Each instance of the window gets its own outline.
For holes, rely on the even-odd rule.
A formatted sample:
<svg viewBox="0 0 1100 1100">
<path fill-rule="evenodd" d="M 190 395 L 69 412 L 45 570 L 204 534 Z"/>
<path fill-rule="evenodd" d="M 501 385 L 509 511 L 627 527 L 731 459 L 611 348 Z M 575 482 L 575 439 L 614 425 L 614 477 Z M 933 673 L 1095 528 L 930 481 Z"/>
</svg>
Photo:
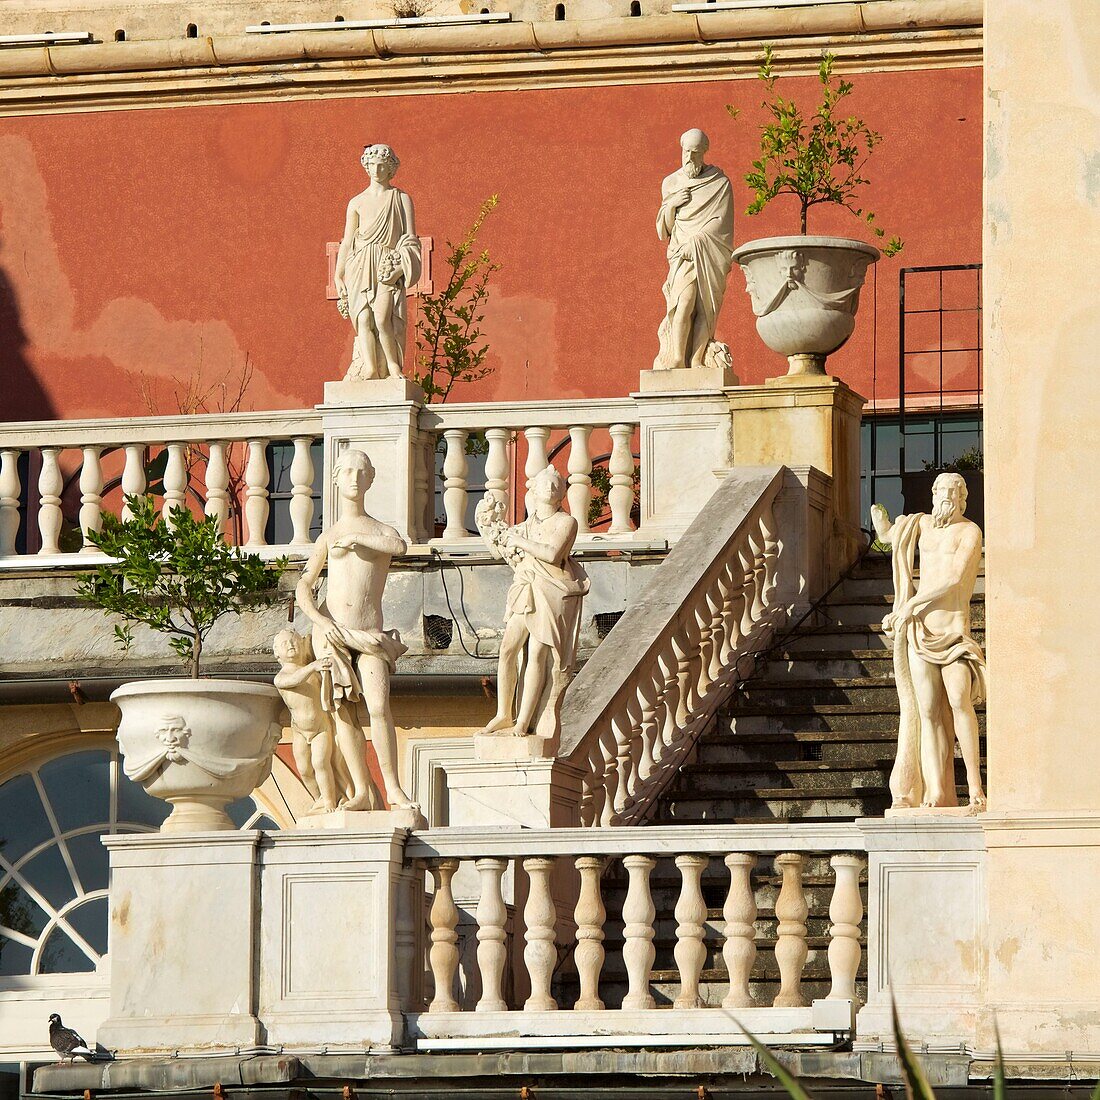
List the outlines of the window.
<svg viewBox="0 0 1100 1100">
<path fill-rule="evenodd" d="M 289 544 L 294 536 L 290 508 L 293 497 L 293 483 L 291 475 L 291 466 L 294 456 L 294 445 L 292 441 L 279 441 L 267 447 L 267 458 L 270 475 L 269 515 L 265 532 L 267 544 L 273 546 L 283 546 Z M 313 541 L 320 535 L 322 522 L 322 489 L 324 472 L 323 439 L 312 441 L 310 455 L 314 471 L 311 496 L 313 504 L 313 515 L 309 535 Z"/>
<path fill-rule="evenodd" d="M 107 951 L 109 855 L 99 840 L 105 835 L 155 831 L 169 812 L 169 805 L 146 794 L 142 787 L 124 777 L 116 747 L 73 752 L 53 758 L 0 784 L 0 986 L 13 977 L 95 972 Z M 277 825 L 248 798 L 228 806 L 228 813 L 239 828 L 277 829 Z"/>
</svg>

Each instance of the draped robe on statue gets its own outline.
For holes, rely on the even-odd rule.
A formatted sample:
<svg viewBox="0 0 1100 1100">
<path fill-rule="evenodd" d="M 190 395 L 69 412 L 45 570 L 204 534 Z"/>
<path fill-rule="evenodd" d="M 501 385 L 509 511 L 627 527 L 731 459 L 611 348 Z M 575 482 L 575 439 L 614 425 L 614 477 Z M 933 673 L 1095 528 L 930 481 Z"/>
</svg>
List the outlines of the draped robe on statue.
<svg viewBox="0 0 1100 1100">
<path fill-rule="evenodd" d="M 921 723 L 910 664 L 911 656 L 940 667 L 962 660 L 966 662 L 971 671 L 971 699 L 976 707 L 984 700 L 986 692 L 986 665 L 981 649 L 971 635 L 958 632 L 934 634 L 921 619 L 914 618 L 900 631 L 890 627 L 885 630 L 886 638 L 891 642 L 895 680 L 899 696 L 899 726 L 897 754 L 890 778 L 890 789 L 894 805 L 920 806 L 925 784 L 921 766 Z M 896 614 L 916 593 L 915 562 L 922 512 L 914 515 L 896 517 L 891 535 L 894 594 L 892 613 Z M 954 721 L 945 690 L 940 695 L 941 721 L 946 734 L 937 765 L 944 779 L 943 788 L 952 806 L 956 804 L 954 772 Z"/>
<path fill-rule="evenodd" d="M 419 237 L 409 232 L 402 201 L 405 192 L 390 187 L 374 220 L 369 225 L 360 221 L 345 268 L 349 317 L 357 333 L 362 332 L 365 325 L 373 333 L 374 317 L 362 315 L 371 309 L 383 294 L 392 299 L 390 322 L 398 348 L 404 348 L 406 325 L 406 292 L 419 281 L 421 272 L 421 249 Z M 384 256 L 395 253 L 403 277 L 391 285 L 381 282 L 380 271 Z M 352 379 L 361 376 L 365 368 L 357 341 L 347 378 Z M 377 362 L 384 363 L 385 357 L 381 347 L 377 346 Z M 377 342 L 376 332 L 372 338 Z"/>
<path fill-rule="evenodd" d="M 713 339 L 732 261 L 733 221 L 733 201 L 730 180 L 720 168 L 708 164 L 698 178 L 690 179 L 682 170 L 669 177 L 663 185 L 662 203 L 658 216 L 658 228 L 664 225 L 672 196 L 685 189 L 690 193 L 690 200 L 675 211 L 668 247 L 669 274 L 662 289 L 666 300 L 666 316 L 659 329 L 659 350 L 653 369 L 669 369 L 688 366 L 692 356 L 692 336 L 686 351 L 672 348 L 672 318 L 677 302 L 692 283 L 696 286 L 695 315 L 703 314 L 706 333 L 704 345 Z"/>
</svg>

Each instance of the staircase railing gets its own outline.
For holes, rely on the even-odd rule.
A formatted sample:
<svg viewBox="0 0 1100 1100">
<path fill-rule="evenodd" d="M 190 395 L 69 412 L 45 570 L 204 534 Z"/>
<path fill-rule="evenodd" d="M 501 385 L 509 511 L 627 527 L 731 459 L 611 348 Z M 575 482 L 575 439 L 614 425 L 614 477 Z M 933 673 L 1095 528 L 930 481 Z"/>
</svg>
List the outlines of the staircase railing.
<svg viewBox="0 0 1100 1100">
<path fill-rule="evenodd" d="M 706 725 L 748 671 L 744 666 L 766 645 L 786 618 L 800 581 L 785 574 L 797 572 L 790 544 L 805 533 L 779 531 L 774 505 L 784 485 L 785 467 L 733 469 L 570 686 L 563 705 L 559 759 L 568 759 L 582 770 L 580 820 L 583 826 L 621 825 L 636 821 L 677 770 Z"/>
</svg>

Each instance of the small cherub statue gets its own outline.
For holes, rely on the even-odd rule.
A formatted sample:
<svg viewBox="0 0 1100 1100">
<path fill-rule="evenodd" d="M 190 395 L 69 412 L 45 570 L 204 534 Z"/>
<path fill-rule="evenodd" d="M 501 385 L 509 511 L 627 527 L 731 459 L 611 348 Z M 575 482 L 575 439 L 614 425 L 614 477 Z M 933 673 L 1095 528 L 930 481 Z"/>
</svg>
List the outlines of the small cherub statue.
<svg viewBox="0 0 1100 1100">
<path fill-rule="evenodd" d="M 347 796 L 348 777 L 341 757 L 335 746 L 335 733 L 331 716 L 323 709 L 321 701 L 324 676 L 331 674 L 331 657 L 314 660 L 310 638 L 288 628 L 275 636 L 272 649 L 282 668 L 273 681 L 290 713 L 294 759 L 303 782 L 314 801 L 310 813 L 334 811 Z"/>
</svg>

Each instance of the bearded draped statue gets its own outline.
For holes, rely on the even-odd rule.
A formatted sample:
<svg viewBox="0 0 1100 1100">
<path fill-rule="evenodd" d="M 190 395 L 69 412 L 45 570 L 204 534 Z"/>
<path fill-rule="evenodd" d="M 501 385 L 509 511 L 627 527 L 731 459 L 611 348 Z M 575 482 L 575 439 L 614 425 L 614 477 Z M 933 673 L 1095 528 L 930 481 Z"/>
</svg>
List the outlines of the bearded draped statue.
<svg viewBox="0 0 1100 1100">
<path fill-rule="evenodd" d="M 406 323 L 406 294 L 419 281 L 421 269 L 421 246 L 415 230 L 413 203 L 407 194 L 391 185 L 400 163 L 389 145 L 376 144 L 365 147 L 361 162 L 371 181 L 368 188 L 353 198 L 348 205 L 345 229 L 336 260 L 335 281 L 340 311 L 351 321 L 355 332 L 352 360 L 344 380 L 351 381 L 402 376 Z"/>
<path fill-rule="evenodd" d="M 933 483 L 933 513 L 898 516 L 892 523 L 882 505 L 872 506 L 872 518 L 879 540 L 892 546 L 893 608 L 883 621 L 884 632 L 892 644 L 894 672 L 900 703 L 898 750 L 889 782 L 894 808 L 955 807 L 954 746 L 957 740 L 965 767 L 970 812 L 979 812 L 987 806 L 980 773 L 978 725 L 974 707 L 985 698 L 985 659 L 971 633 L 970 606 L 982 554 L 982 535 L 978 526 L 964 517 L 967 489 L 962 475 L 945 471 Z M 915 559 L 919 551 L 920 573 L 916 578 Z"/>
<path fill-rule="evenodd" d="M 681 136 L 682 166 L 662 182 L 662 200 L 656 223 L 658 238 L 668 241 L 669 274 L 663 287 L 667 313 L 658 330 L 659 350 L 654 363 L 654 370 L 711 366 L 722 359 L 715 344 L 714 335 L 732 261 L 733 227 L 733 199 L 730 181 L 720 168 L 703 162 L 710 143 L 706 133 L 692 128 Z"/>
</svg>

